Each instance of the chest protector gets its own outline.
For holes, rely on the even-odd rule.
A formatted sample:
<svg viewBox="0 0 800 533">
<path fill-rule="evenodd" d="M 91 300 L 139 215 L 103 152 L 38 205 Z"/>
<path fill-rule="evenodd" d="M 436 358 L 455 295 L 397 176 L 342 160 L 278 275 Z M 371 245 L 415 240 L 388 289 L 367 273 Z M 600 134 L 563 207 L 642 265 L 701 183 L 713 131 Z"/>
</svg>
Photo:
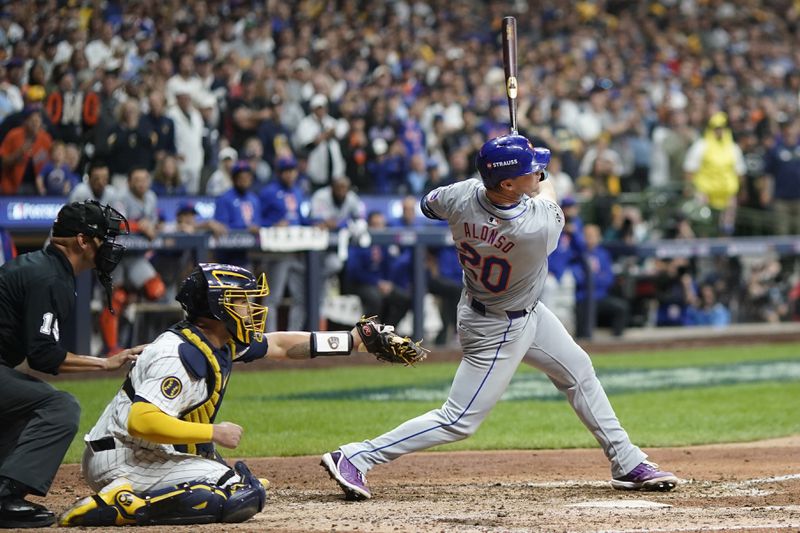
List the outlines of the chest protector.
<svg viewBox="0 0 800 533">
<path fill-rule="evenodd" d="M 206 399 L 192 406 L 180 414 L 178 418 L 188 422 L 207 424 L 213 424 L 220 406 L 231 374 L 232 362 L 235 347 L 230 342 L 231 358 L 227 358 L 220 354 L 215 353 L 214 349 L 198 334 L 193 326 L 187 322 L 181 322 L 168 329 L 195 348 L 199 352 L 190 362 L 187 358 L 181 357 L 183 363 L 190 374 L 194 376 L 205 380 L 207 388 L 207 395 Z M 199 443 L 195 444 L 179 444 L 173 445 L 177 451 L 211 458 L 215 458 L 215 451 L 212 443 Z M 124 384 L 123 389 L 132 402 L 136 396 L 129 375 Z"/>
<path fill-rule="evenodd" d="M 187 323 L 180 323 L 173 326 L 170 330 L 198 349 L 205 359 L 206 368 L 204 374 L 207 386 L 208 394 L 206 400 L 191 407 L 180 415 L 180 419 L 189 422 L 207 424 L 213 424 L 220 406 L 229 380 L 231 369 L 231 361 L 224 361 L 222 366 L 218 356 L 214 351 Z M 206 456 L 214 456 L 213 444 L 209 443 L 174 445 L 175 449 L 182 452 Z M 192 373 L 193 369 L 186 367 Z"/>
</svg>

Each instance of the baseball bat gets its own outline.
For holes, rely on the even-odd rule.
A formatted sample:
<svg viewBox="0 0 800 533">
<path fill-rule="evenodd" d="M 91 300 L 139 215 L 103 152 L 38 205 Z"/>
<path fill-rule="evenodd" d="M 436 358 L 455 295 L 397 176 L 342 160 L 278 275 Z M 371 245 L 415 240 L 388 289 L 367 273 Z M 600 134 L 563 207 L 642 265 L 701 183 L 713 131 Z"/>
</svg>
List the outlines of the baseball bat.
<svg viewBox="0 0 800 533">
<path fill-rule="evenodd" d="M 502 29 L 503 56 L 507 97 L 509 110 L 511 129 L 512 134 L 518 134 L 517 121 L 517 92 L 518 87 L 517 80 L 517 29 L 516 18 L 512 16 L 503 17 Z"/>
</svg>

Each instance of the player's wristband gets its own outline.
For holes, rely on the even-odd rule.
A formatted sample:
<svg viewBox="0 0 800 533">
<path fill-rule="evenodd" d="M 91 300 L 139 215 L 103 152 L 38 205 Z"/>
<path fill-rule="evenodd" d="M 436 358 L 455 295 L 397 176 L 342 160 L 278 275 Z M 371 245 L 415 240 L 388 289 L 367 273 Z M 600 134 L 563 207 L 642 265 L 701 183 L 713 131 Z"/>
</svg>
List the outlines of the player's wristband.
<svg viewBox="0 0 800 533">
<path fill-rule="evenodd" d="M 310 343 L 310 357 L 348 355 L 352 352 L 354 342 L 350 332 L 343 332 L 312 332 Z"/>
</svg>

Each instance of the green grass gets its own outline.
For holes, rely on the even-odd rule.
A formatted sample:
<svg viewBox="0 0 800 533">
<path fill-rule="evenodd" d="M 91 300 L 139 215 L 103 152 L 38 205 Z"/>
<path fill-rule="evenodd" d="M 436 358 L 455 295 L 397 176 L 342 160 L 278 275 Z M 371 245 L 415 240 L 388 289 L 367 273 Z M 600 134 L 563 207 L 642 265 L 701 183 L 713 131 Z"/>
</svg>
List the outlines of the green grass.
<svg viewBox="0 0 800 533">
<path fill-rule="evenodd" d="M 269 456 L 318 454 L 344 443 L 374 437 L 404 421 L 439 406 L 442 402 L 404 401 L 383 402 L 343 400 L 285 399 L 296 394 L 381 387 L 420 387 L 450 382 L 456 363 L 435 363 L 433 359 L 414 368 L 371 366 L 261 372 L 234 372 L 219 419 L 234 421 L 246 428 L 241 446 L 236 451 L 226 451 L 225 456 Z M 635 392 L 610 395 L 613 406 L 632 439 L 641 446 L 650 447 L 756 440 L 800 433 L 800 381 L 782 381 Z M 477 433 L 471 438 L 440 449 L 516 449 L 594 447 L 596 442 L 581 424 L 565 401 L 525 401 L 501 401 Z M 711 348 L 597 356 L 593 361 L 602 381 L 604 371 L 717 365 L 743 362 L 800 360 L 800 343 Z M 120 386 L 120 380 L 61 381 L 57 386 L 75 394 L 83 408 L 80 431 L 67 455 L 66 462 L 78 462 L 83 449 L 82 438 Z M 518 373 L 537 372 L 523 364 Z"/>
</svg>

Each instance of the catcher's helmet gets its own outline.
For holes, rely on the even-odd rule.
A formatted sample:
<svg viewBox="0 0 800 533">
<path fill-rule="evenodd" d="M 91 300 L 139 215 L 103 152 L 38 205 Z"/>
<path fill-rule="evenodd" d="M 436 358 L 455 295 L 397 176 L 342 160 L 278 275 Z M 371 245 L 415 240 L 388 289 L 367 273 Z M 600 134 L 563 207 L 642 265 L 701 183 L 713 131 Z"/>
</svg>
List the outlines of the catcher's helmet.
<svg viewBox="0 0 800 533">
<path fill-rule="evenodd" d="M 534 148 L 530 141 L 525 137 L 517 134 L 512 134 L 495 138 L 486 142 L 480 150 L 476 158 L 476 165 L 486 187 L 492 189 L 505 179 L 511 179 L 544 170 L 550 160 L 550 150 L 543 148 Z"/>
<path fill-rule="evenodd" d="M 200 263 L 183 282 L 175 299 L 180 302 L 190 322 L 201 316 L 222 321 L 235 340 L 241 344 L 249 345 L 253 339 L 259 340 L 264 331 L 268 308 L 259 302 L 270 292 L 263 272 L 258 279 L 248 270 L 233 265 L 210 263 Z"/>
</svg>

